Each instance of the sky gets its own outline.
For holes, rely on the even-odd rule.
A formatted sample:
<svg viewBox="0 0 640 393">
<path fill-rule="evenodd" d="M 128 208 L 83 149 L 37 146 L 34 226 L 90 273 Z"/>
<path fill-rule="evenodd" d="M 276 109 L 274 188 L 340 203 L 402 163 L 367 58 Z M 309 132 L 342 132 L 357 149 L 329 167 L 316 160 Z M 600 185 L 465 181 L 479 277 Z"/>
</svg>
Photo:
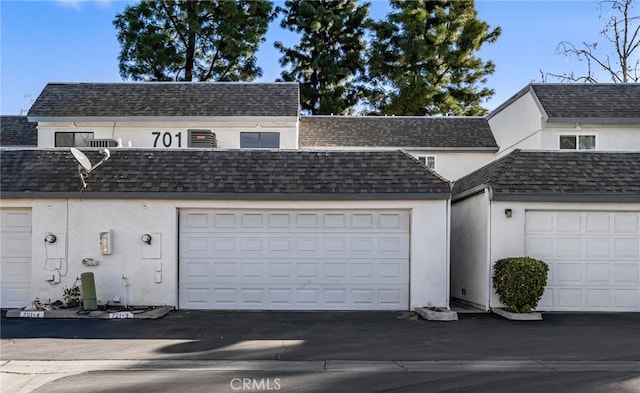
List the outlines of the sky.
<svg viewBox="0 0 640 393">
<path fill-rule="evenodd" d="M 112 21 L 126 6 L 138 2 L 110 0 L 76 0 L 42 1 L 0 0 L 0 115 L 24 115 L 48 82 L 123 82 L 118 70 L 118 58 L 120 47 Z M 599 34 L 605 23 L 607 9 L 601 10 L 598 1 L 538 1 L 476 0 L 477 16 L 492 27 L 501 27 L 502 33 L 496 43 L 484 45 L 477 55 L 484 60 L 492 60 L 496 66 L 495 74 L 489 76 L 486 86 L 495 90 L 495 95 L 483 105 L 490 110 L 498 106 L 529 83 L 542 81 L 541 71 L 559 73 L 584 70 L 584 64 L 558 53 L 558 44 L 563 41 L 575 43 L 603 41 Z M 278 61 L 281 55 L 272 45 L 276 41 L 292 44 L 296 41 L 295 33 L 282 31 L 277 20 L 270 25 L 267 36 L 258 53 L 258 63 L 264 72 L 259 81 L 272 82 L 280 76 L 281 68 Z M 387 1 L 373 0 L 369 14 L 375 19 L 381 19 L 391 10 Z"/>
</svg>

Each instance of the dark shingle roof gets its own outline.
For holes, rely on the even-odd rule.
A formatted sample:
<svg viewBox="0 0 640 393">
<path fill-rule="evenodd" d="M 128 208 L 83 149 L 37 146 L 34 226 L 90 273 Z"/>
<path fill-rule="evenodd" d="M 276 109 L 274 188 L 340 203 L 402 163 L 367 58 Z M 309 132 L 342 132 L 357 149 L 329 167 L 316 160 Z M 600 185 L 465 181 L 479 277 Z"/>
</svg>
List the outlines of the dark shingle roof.
<svg viewBox="0 0 640 393">
<path fill-rule="evenodd" d="M 561 84 L 529 84 L 489 114 L 488 119 L 508 106 L 518 98 L 529 92 L 536 97 L 550 121 L 565 122 L 595 122 L 620 123 L 640 123 L 640 84 Z"/>
<path fill-rule="evenodd" d="M 551 118 L 575 118 L 579 117 L 594 118 L 633 118 L 640 119 L 640 84 L 533 84 L 532 88 L 547 114 Z"/>
<path fill-rule="evenodd" d="M 194 149 L 186 150 L 158 150 L 114 149 L 110 159 L 91 173 L 87 179 L 88 188 L 76 196 L 88 197 L 100 195 L 104 197 L 120 197 L 130 198 L 143 195 L 148 198 L 188 199 L 198 197 L 224 199 L 260 198 L 265 199 L 445 199 L 450 196 L 449 183 L 424 167 L 419 161 L 400 151 L 370 152 L 265 151 L 218 151 Z M 8 150 L 0 152 L 1 168 L 1 191 L 4 198 L 35 197 L 40 194 L 51 197 L 57 193 L 77 193 L 81 187 L 76 162 L 69 150 Z M 84 152 L 95 164 L 102 156 L 96 150 Z"/>
<path fill-rule="evenodd" d="M 508 155 L 485 166 L 455 182 L 453 192 L 453 200 L 465 198 L 487 186 L 491 187 L 494 200 L 532 200 L 601 201 L 640 202 L 640 152 L 592 152 L 528 151 L 516 150 Z"/>
<path fill-rule="evenodd" d="M 449 148 L 453 149 L 460 148 L 483 149 L 497 150 L 497 146 L 487 120 L 479 117 L 448 117 L 440 118 L 418 117 L 375 117 L 309 116 L 300 118 L 299 143 L 301 147 L 386 147 Z"/>
<path fill-rule="evenodd" d="M 8 147 L 9 146 L 37 146 L 37 123 L 29 123 L 26 116 L 0 116 L 0 146 Z"/>
<path fill-rule="evenodd" d="M 298 85 L 294 83 L 234 83 L 180 82 L 146 82 L 142 83 L 48 83 L 27 114 L 31 118 L 68 117 L 72 118 L 93 117 L 205 117 L 228 116 L 298 116 L 299 110 L 298 106 L 299 100 Z"/>
</svg>

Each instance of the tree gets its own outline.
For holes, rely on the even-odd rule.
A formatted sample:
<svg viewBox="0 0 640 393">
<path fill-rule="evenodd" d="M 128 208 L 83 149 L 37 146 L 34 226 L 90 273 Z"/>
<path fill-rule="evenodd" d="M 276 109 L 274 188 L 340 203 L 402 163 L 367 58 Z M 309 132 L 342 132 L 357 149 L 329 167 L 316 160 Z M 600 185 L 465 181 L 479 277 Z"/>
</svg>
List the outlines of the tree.
<svg viewBox="0 0 640 393">
<path fill-rule="evenodd" d="M 119 60 L 120 73 L 123 79 L 163 81 L 175 80 L 190 81 L 197 80 L 240 81 L 251 80 L 261 75 L 262 71 L 257 65 L 255 54 L 265 35 L 269 23 L 275 16 L 271 2 L 264 0 L 206 1 L 155 0 L 141 2 L 137 5 L 127 7 L 113 22 L 117 30 L 117 38 L 121 45 Z"/>
<path fill-rule="evenodd" d="M 577 74 L 573 72 L 558 74 L 542 72 L 544 81 L 547 75 L 565 81 L 598 83 L 598 70 L 602 72 L 613 82 L 617 83 L 640 82 L 640 15 L 633 12 L 634 0 L 606 0 L 600 2 L 601 7 L 608 4 L 612 12 L 599 34 L 604 40 L 604 46 L 598 42 L 589 43 L 584 41 L 581 46 L 564 41 L 558 45 L 558 52 L 566 56 L 573 57 L 586 63 L 586 70 L 584 74 Z"/>
<path fill-rule="evenodd" d="M 373 113 L 388 115 L 480 115 L 487 112 L 479 104 L 494 94 L 493 90 L 478 85 L 486 82 L 486 77 L 494 72 L 495 65 L 490 61 L 485 62 L 473 54 L 485 43 L 494 43 L 500 34 L 500 28 L 490 29 L 488 24 L 478 19 L 473 0 L 424 0 L 410 1 L 392 0 L 391 4 L 394 10 L 382 21 L 373 23 L 372 28 L 375 35 L 369 51 L 370 62 L 367 79 L 369 84 L 368 103 Z"/>
<path fill-rule="evenodd" d="M 351 113 L 359 98 L 356 83 L 357 76 L 364 70 L 364 60 L 363 56 L 366 46 L 364 39 L 365 31 L 364 22 L 368 16 L 369 3 L 358 5 L 356 0 L 290 0 L 285 2 L 285 8 L 279 9 L 285 14 L 280 26 L 300 34 L 300 42 L 292 47 L 286 47 L 280 42 L 275 42 L 275 46 L 283 55 L 279 63 L 284 67 L 290 66 L 290 70 L 286 70 L 281 73 L 283 81 L 298 81 L 300 85 L 301 103 L 302 110 L 312 114 L 342 114 Z"/>
</svg>

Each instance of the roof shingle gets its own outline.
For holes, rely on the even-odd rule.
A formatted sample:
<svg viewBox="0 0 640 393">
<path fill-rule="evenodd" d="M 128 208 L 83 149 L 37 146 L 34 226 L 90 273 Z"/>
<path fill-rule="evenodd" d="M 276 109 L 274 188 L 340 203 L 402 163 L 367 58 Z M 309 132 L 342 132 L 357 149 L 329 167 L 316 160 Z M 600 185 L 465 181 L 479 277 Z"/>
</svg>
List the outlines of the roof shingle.
<svg viewBox="0 0 640 393">
<path fill-rule="evenodd" d="M 300 119 L 300 132 L 299 143 L 301 147 L 356 147 L 419 148 L 484 149 L 497 150 L 497 145 L 490 128 L 487 119 L 478 117 L 448 117 L 444 118 L 426 117 L 382 117 L 370 116 L 366 117 L 332 116 L 307 116 Z"/>
<path fill-rule="evenodd" d="M 144 82 L 142 83 L 51 83 L 47 84 L 30 109 L 28 114 L 29 118 L 68 117 L 205 117 L 232 116 L 277 116 L 298 117 L 299 90 L 297 83 L 220 83 L 198 82 Z"/>
<path fill-rule="evenodd" d="M 253 150 L 216 151 L 195 149 L 181 150 L 115 149 L 109 160 L 90 174 L 87 180 L 88 187 L 81 193 L 86 197 L 96 194 L 123 193 L 128 199 L 142 192 L 148 198 L 170 196 L 174 199 L 190 198 L 190 194 L 204 195 L 208 198 L 231 198 L 238 199 L 256 197 L 268 199 L 328 198 L 339 199 L 447 199 L 450 195 L 449 183 L 429 170 L 416 159 L 400 151 L 370 152 L 269 151 Z M 39 193 L 77 193 L 81 187 L 76 162 L 69 150 L 8 150 L 0 152 L 1 168 L 1 191 L 4 198 L 35 196 Z M 95 150 L 85 152 L 92 162 L 97 162 L 102 156 Z"/>
<path fill-rule="evenodd" d="M 490 186 L 495 200 L 572 200 L 615 201 L 625 202 L 632 201 L 640 202 L 640 152 L 571 152 L 549 151 L 526 151 L 516 150 L 508 155 L 487 165 L 456 181 L 453 190 L 453 200 L 459 200 L 471 195 L 481 187 Z"/>
<path fill-rule="evenodd" d="M 37 146 L 37 123 L 29 123 L 26 116 L 0 116 L 0 146 L 6 147 L 13 146 Z"/>
</svg>

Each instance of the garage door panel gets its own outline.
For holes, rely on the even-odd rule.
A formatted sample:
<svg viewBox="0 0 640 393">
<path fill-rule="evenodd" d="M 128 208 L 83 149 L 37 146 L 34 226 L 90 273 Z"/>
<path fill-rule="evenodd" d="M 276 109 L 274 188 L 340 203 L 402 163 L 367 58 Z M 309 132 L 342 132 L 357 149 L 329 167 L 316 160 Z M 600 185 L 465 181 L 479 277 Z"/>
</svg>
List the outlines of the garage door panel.
<svg viewBox="0 0 640 393">
<path fill-rule="evenodd" d="M 180 279 L 180 306 L 185 308 L 268 309 L 407 309 L 408 303 L 409 212 L 387 211 L 195 211 L 181 211 Z M 183 219 L 190 224 L 182 229 Z M 210 296 L 206 302 L 202 296 Z M 207 225 L 207 231 L 200 230 Z"/>
<path fill-rule="evenodd" d="M 550 267 L 545 293 L 538 306 L 539 310 L 578 311 L 640 311 L 640 212 L 617 212 L 595 211 L 569 212 L 557 211 L 527 211 L 525 223 L 525 254 L 544 260 Z"/>
<path fill-rule="evenodd" d="M 610 223 L 612 216 L 608 213 L 589 213 L 585 214 L 586 222 L 585 232 L 590 233 L 602 233 L 606 234 L 610 233 L 611 226 Z"/>
<path fill-rule="evenodd" d="M 631 214 L 614 214 L 614 232 L 623 234 L 624 233 L 628 233 L 635 234 L 640 233 L 640 216 Z"/>
<path fill-rule="evenodd" d="M 605 262 L 601 263 L 587 263 L 585 273 L 586 275 L 585 280 L 588 285 L 600 285 L 609 286 L 611 283 L 611 279 L 610 274 L 611 264 Z"/>
<path fill-rule="evenodd" d="M 613 292 L 614 305 L 615 303 L 614 309 L 618 308 L 623 310 L 632 309 L 640 309 L 640 289 L 615 289 Z"/>
<path fill-rule="evenodd" d="M 561 233 L 572 232 L 580 232 L 582 225 L 582 215 L 578 213 L 556 213 L 556 221 L 557 231 Z"/>
<path fill-rule="evenodd" d="M 615 263 L 614 266 L 614 276 L 615 284 L 620 285 L 640 285 L 640 265 L 633 263 Z"/>
<path fill-rule="evenodd" d="M 614 247 L 613 245 L 614 251 L 613 256 L 616 258 L 628 258 L 637 259 L 639 256 L 639 238 L 615 238 L 613 241 Z"/>
</svg>

